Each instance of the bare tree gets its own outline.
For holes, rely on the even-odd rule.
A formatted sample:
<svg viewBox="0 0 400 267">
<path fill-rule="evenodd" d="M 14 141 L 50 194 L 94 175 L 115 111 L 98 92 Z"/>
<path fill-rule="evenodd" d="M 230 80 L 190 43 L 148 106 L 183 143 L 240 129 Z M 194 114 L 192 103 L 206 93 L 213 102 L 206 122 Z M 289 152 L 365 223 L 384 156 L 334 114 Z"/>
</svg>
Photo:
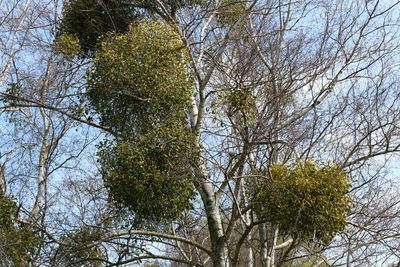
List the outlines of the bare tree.
<svg viewBox="0 0 400 267">
<path fill-rule="evenodd" d="M 396 37 L 398 30 L 398 18 L 394 15 L 399 3 L 388 3 L 380 1 L 329 2 L 319 1 L 260 1 L 244 3 L 242 11 L 231 25 L 219 25 L 218 18 L 223 12 L 218 3 L 211 3 L 203 13 L 196 10 L 184 19 L 178 18 L 176 24 L 181 25 L 183 38 L 187 41 L 193 60 L 193 67 L 198 78 L 197 98 L 193 121 L 201 131 L 203 145 L 206 147 L 204 157 L 207 173 L 205 183 L 211 186 L 210 200 L 203 199 L 203 203 L 214 203 L 212 207 L 203 206 L 206 213 L 212 246 L 221 246 L 212 251 L 225 251 L 217 263 L 213 257 L 215 266 L 257 264 L 252 253 L 256 253 L 265 266 L 281 265 L 301 242 L 279 235 L 279 230 L 274 226 L 258 221 L 248 205 L 251 193 L 248 189 L 255 179 L 251 174 L 251 170 L 264 168 L 278 162 L 288 162 L 298 159 L 312 159 L 320 161 L 333 161 L 346 168 L 353 175 L 355 188 L 368 186 L 368 182 L 375 177 L 360 173 L 373 158 L 377 158 L 376 164 L 381 167 L 386 161 L 385 155 L 399 151 L 398 121 L 397 66 L 398 44 Z M 235 93 L 244 102 L 243 106 L 223 102 Z M 245 249 L 246 245 L 254 248 L 247 251 L 247 263 L 237 261 L 241 251 Z M 259 233 L 258 245 L 251 244 L 253 232 Z M 241 237 L 238 243 L 233 237 L 236 230 Z M 363 194 L 357 194 L 356 198 L 363 198 Z M 236 249 L 230 248 L 231 244 L 236 244 Z M 397 254 L 391 249 L 392 256 Z"/>
<path fill-rule="evenodd" d="M 58 186 L 64 175 L 72 175 L 72 171 L 78 172 L 85 150 L 97 137 L 98 133 L 88 132 L 87 127 L 78 126 L 77 122 L 59 112 L 61 111 L 79 116 L 83 110 L 83 101 L 80 93 L 82 89 L 81 84 L 83 72 L 81 63 L 68 61 L 61 56 L 54 45 L 54 40 L 59 19 L 61 1 L 3 1 L 0 8 L 2 14 L 0 28 L 2 44 L 1 89 L 0 115 L 1 121 L 0 155 L 1 165 L 1 196 L 6 195 L 14 199 L 18 206 L 18 224 L 31 227 L 44 242 L 40 242 L 36 248 L 29 252 L 29 260 L 22 265 L 41 266 L 50 260 L 45 255 L 54 248 L 62 235 L 56 232 L 56 220 L 62 220 L 63 214 L 56 215 L 62 206 L 58 202 L 64 199 L 59 196 L 63 189 Z M 47 109 L 41 105 L 57 106 L 58 111 Z M 64 212 L 68 214 L 70 207 L 64 207 Z"/>
</svg>

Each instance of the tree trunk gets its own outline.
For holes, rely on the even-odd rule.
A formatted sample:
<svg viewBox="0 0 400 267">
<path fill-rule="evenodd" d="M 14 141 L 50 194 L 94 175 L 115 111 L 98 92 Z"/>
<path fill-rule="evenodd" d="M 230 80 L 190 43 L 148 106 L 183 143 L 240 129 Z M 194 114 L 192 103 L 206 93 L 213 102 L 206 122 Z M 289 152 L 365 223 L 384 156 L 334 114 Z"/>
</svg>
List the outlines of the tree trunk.
<svg viewBox="0 0 400 267">
<path fill-rule="evenodd" d="M 221 217 L 220 212 L 214 190 L 211 183 L 207 179 L 208 176 L 203 163 L 199 168 L 197 176 L 198 178 L 198 190 L 200 193 L 204 207 L 206 213 L 211 244 L 213 267 L 228 267 L 229 263 L 227 253 L 226 242 L 223 230 Z"/>
<path fill-rule="evenodd" d="M 47 172 L 47 163 L 49 151 L 49 146 L 50 148 L 49 141 L 50 129 L 49 120 L 43 108 L 40 109 L 44 124 L 44 133 L 41 146 L 39 158 L 38 174 L 37 179 L 37 185 L 38 187 L 35 201 L 34 206 L 31 213 L 32 219 L 35 219 L 39 216 L 40 206 L 43 201 L 44 196 L 46 188 Z"/>
<path fill-rule="evenodd" d="M 263 223 L 259 225 L 259 237 L 261 245 L 261 251 L 260 253 L 262 266 L 265 267 L 267 263 L 268 251 L 267 243 L 266 232 L 265 227 L 266 227 L 265 223 Z"/>
<path fill-rule="evenodd" d="M 278 226 L 272 226 L 271 232 L 271 236 L 270 245 L 268 249 L 268 255 L 266 265 L 266 267 L 274 267 L 275 265 L 275 247 L 276 247 L 279 230 Z"/>
<path fill-rule="evenodd" d="M 226 247 L 226 243 L 224 237 L 220 212 L 217 205 L 214 192 L 211 186 L 208 181 L 204 181 L 201 185 L 200 191 L 205 210 L 207 216 L 208 228 L 210 236 L 211 244 L 213 266 L 218 267 L 229 267 Z"/>
</svg>

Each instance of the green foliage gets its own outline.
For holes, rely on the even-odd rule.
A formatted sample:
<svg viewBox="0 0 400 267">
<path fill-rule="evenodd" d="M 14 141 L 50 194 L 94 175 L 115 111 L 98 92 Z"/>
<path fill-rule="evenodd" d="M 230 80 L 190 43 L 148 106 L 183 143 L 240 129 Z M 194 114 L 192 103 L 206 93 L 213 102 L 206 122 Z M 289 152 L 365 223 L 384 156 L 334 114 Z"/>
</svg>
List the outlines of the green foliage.
<svg viewBox="0 0 400 267">
<path fill-rule="evenodd" d="M 57 266 L 74 267 L 82 266 L 89 267 L 97 267 L 104 266 L 104 262 L 106 259 L 104 252 L 97 246 L 93 245 L 93 243 L 99 240 L 101 234 L 99 229 L 84 227 L 80 229 L 80 230 L 62 238 L 67 245 L 60 245 L 56 252 L 56 262 Z"/>
<path fill-rule="evenodd" d="M 16 203 L 10 198 L 5 196 L 1 196 L 0 199 L 0 215 L 1 213 L 0 222 L 0 226 L 2 230 L 10 230 L 14 228 L 14 223 L 18 213 L 18 208 Z"/>
<path fill-rule="evenodd" d="M 94 63 L 94 71 L 90 74 L 89 89 L 89 95 L 92 107 L 99 113 L 102 124 L 110 128 L 115 132 L 123 136 L 127 136 L 144 133 L 151 129 L 175 123 L 181 124 L 186 122 L 186 110 L 189 104 L 193 80 L 186 67 L 187 59 L 183 45 L 178 35 L 172 28 L 161 22 L 143 22 L 132 26 L 127 34 L 114 37 L 103 43 Z"/>
<path fill-rule="evenodd" d="M 94 62 L 94 71 L 90 74 L 89 89 L 89 97 L 92 107 L 100 116 L 100 120 L 103 125 L 112 129 L 116 136 L 114 144 L 103 145 L 102 150 L 99 154 L 105 183 L 114 201 L 127 207 L 134 212 L 137 217 L 149 221 L 158 221 L 174 219 L 191 206 L 190 202 L 194 195 L 191 165 L 197 154 L 195 147 L 195 136 L 188 127 L 186 112 L 190 103 L 193 84 L 191 74 L 187 69 L 187 59 L 183 45 L 177 33 L 166 24 L 155 21 L 145 21 L 136 25 L 132 25 L 128 33 L 114 37 L 103 43 Z"/>
<path fill-rule="evenodd" d="M 311 161 L 301 162 L 299 161 L 289 166 L 279 164 L 275 165 L 270 168 L 266 177 L 261 184 L 261 189 L 256 199 L 255 205 L 259 216 L 267 220 L 272 223 L 279 225 L 282 232 L 303 239 L 318 239 L 328 244 L 336 233 L 343 230 L 346 225 L 346 218 L 352 203 L 351 198 L 348 194 L 350 183 L 348 175 L 336 165 L 330 166 L 322 166 Z"/>
<path fill-rule="evenodd" d="M 111 32 L 119 33 L 123 33 L 127 31 L 130 23 L 136 19 L 138 15 L 136 10 L 133 6 L 131 0 L 70 0 L 64 7 L 62 23 L 61 22 L 59 36 L 74 36 L 79 40 L 79 44 L 83 52 L 83 56 L 91 55 L 93 51 L 97 48 L 99 38 L 106 35 Z"/>
<path fill-rule="evenodd" d="M 136 214 L 139 219 L 153 222 L 177 218 L 184 210 L 190 209 L 192 205 L 190 201 L 194 195 L 193 184 L 191 180 L 192 176 L 190 166 L 190 145 L 190 135 L 185 135 L 189 140 L 184 140 L 185 136 L 181 132 L 172 132 L 176 129 L 159 129 L 154 133 L 146 135 L 136 142 L 122 142 L 110 150 L 108 149 L 102 151 L 100 155 L 106 186 L 109 190 L 113 200 L 126 206 Z"/>
<path fill-rule="evenodd" d="M 240 17 L 244 11 L 245 6 L 243 1 L 235 0 L 223 0 L 221 4 L 221 8 L 219 10 L 217 20 L 220 25 L 233 25 Z"/>
<path fill-rule="evenodd" d="M 253 123 L 257 116 L 257 112 L 256 107 L 255 98 L 252 94 L 250 88 L 239 88 L 241 89 L 235 88 L 237 89 L 232 89 L 227 91 L 223 104 L 228 108 L 228 116 L 234 117 L 237 125 L 245 126 L 249 126 Z"/>
<path fill-rule="evenodd" d="M 18 223 L 17 221 L 18 215 L 18 207 L 14 200 L 5 196 L 1 196 L 0 199 L 0 266 L 6 266 L 25 267 L 29 262 L 31 254 L 39 247 L 42 242 L 36 230 L 30 226 Z"/>
<path fill-rule="evenodd" d="M 73 58 L 79 55 L 81 51 L 81 46 L 80 46 L 78 38 L 72 34 L 64 33 L 64 34 L 58 37 L 55 42 L 56 48 L 55 46 L 56 51 L 63 54 L 68 58 Z"/>
<path fill-rule="evenodd" d="M 244 89 L 239 89 L 229 90 L 226 97 L 227 99 L 227 104 L 232 107 L 235 111 L 241 111 L 247 113 L 251 111 L 255 104 L 255 102 L 254 98 L 251 93 L 250 88 L 242 88 Z"/>
<path fill-rule="evenodd" d="M 58 35 L 57 42 L 61 41 L 62 46 L 65 46 L 64 41 L 72 36 L 78 40 L 82 52 L 78 54 L 83 57 L 92 56 L 99 47 L 99 41 L 103 38 L 109 37 L 116 33 L 117 34 L 126 33 L 129 29 L 129 25 L 134 22 L 138 21 L 139 17 L 143 17 L 145 13 L 150 14 L 161 14 L 165 13 L 156 1 L 132 0 L 71 0 L 64 6 L 63 17 Z M 189 7 L 201 3 L 201 0 L 165 0 L 161 1 L 171 14 L 175 14 L 180 8 Z"/>
<path fill-rule="evenodd" d="M 7 104 L 11 106 L 16 106 L 18 102 L 18 97 L 20 97 L 22 93 L 22 86 L 18 83 L 9 83 L 7 87 L 6 86 L 6 91 L 5 93 L 9 95 L 5 96 L 0 96 L 0 100 Z"/>
</svg>

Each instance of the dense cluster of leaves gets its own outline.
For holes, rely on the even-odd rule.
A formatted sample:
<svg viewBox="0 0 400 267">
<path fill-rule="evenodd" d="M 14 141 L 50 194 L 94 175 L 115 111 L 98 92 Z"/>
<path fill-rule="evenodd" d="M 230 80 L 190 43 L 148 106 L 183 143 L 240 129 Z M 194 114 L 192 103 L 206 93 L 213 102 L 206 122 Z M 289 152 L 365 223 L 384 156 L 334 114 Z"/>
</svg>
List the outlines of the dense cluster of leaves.
<svg viewBox="0 0 400 267">
<path fill-rule="evenodd" d="M 99 154 L 106 186 L 109 190 L 113 200 L 128 207 L 140 218 L 153 221 L 176 218 L 183 211 L 191 207 L 190 201 L 194 196 L 191 165 L 188 159 L 192 160 L 196 157 L 195 136 L 187 126 L 187 110 L 189 105 L 193 83 L 190 73 L 187 69 L 187 61 L 183 44 L 172 28 L 163 23 L 155 21 L 144 21 L 131 27 L 128 33 L 114 37 L 103 43 L 95 60 L 89 83 L 89 93 L 90 103 L 100 116 L 101 124 L 110 128 L 116 137 L 112 145 L 104 145 Z"/>
<path fill-rule="evenodd" d="M 31 255 L 41 243 L 41 239 L 38 235 L 37 231 L 30 226 L 23 224 L 17 222 L 18 214 L 18 207 L 14 200 L 6 196 L 1 196 L 0 199 L 0 266 L 9 266 L 22 267 L 27 266 Z"/>
<path fill-rule="evenodd" d="M 55 51 L 64 55 L 67 59 L 71 59 L 76 57 L 80 55 L 82 51 L 82 49 L 80 45 L 78 40 L 75 35 L 65 33 L 60 36 L 57 39 L 55 43 Z"/>
<path fill-rule="evenodd" d="M 58 40 L 68 39 L 72 36 L 78 40 L 81 48 L 80 55 L 84 57 L 93 55 L 95 51 L 99 48 L 98 44 L 100 39 L 111 36 L 113 34 L 122 34 L 128 32 L 130 24 L 139 21 L 140 17 L 144 17 L 148 14 L 157 13 L 165 16 L 165 11 L 160 6 L 159 1 L 129 0 L 71 0 L 65 4 L 62 21 L 58 35 Z M 174 15 L 179 9 L 202 3 L 202 0 L 165 0 L 160 1 L 170 14 Z"/>
<path fill-rule="evenodd" d="M 245 7 L 245 1 L 235 0 L 222 0 L 220 9 L 218 13 L 218 22 L 221 26 L 225 26 L 234 24 L 239 19 L 243 12 Z"/>
<path fill-rule="evenodd" d="M 90 55 L 96 48 L 100 37 L 105 35 L 110 32 L 123 33 L 127 31 L 131 22 L 135 20 L 138 16 L 137 11 L 133 6 L 131 0 L 71 0 L 64 6 L 63 19 L 60 28 L 59 36 L 66 35 L 74 36 L 78 39 L 84 55 Z"/>
<path fill-rule="evenodd" d="M 260 217 L 274 224 L 278 225 L 283 233 L 289 234 L 300 239 L 316 239 L 328 243 L 333 237 L 335 233 L 343 230 L 346 224 L 346 218 L 352 203 L 351 198 L 348 194 L 350 186 L 349 177 L 346 172 L 337 166 L 322 166 L 311 161 L 301 162 L 299 161 L 289 166 L 280 164 L 275 165 L 270 168 L 266 177 L 262 182 L 255 206 Z"/>
<path fill-rule="evenodd" d="M 179 216 L 185 210 L 192 208 L 191 200 L 194 196 L 194 188 L 193 188 L 190 157 L 190 143 L 194 140 L 184 140 L 182 134 L 178 132 L 175 138 L 173 134 L 174 129 L 161 129 L 155 133 L 142 136 L 141 140 L 134 142 L 121 142 L 117 146 L 110 149 L 103 149 L 100 155 L 106 186 L 109 190 L 112 198 L 118 203 L 122 204 L 134 212 L 139 219 L 143 219 L 149 221 L 156 221 L 173 219 Z"/>
<path fill-rule="evenodd" d="M 251 93 L 250 88 L 242 88 L 240 89 L 235 89 L 227 91 L 226 99 L 227 105 L 231 107 L 234 111 L 241 111 L 245 113 L 248 113 L 254 108 L 255 102 L 254 98 Z"/>
<path fill-rule="evenodd" d="M 60 245 L 56 250 L 55 259 L 57 266 L 64 267 L 75 267 L 82 266 L 83 261 L 85 267 L 97 267 L 104 266 L 103 262 L 107 259 L 106 258 L 105 253 L 97 246 L 93 244 L 99 240 L 101 235 L 100 229 L 92 229 L 88 227 L 82 227 L 79 231 L 72 233 L 69 235 L 62 238 L 65 244 Z"/>
<path fill-rule="evenodd" d="M 126 136 L 145 133 L 152 129 L 178 123 L 185 124 L 186 116 L 185 111 L 189 105 L 193 80 L 186 66 L 187 60 L 182 42 L 172 28 L 161 22 L 144 22 L 131 26 L 127 34 L 116 36 L 102 43 L 102 47 L 94 62 L 94 70 L 91 74 L 89 95 L 91 104 L 101 117 L 101 123 L 105 126 L 110 128 L 119 135 Z"/>
</svg>

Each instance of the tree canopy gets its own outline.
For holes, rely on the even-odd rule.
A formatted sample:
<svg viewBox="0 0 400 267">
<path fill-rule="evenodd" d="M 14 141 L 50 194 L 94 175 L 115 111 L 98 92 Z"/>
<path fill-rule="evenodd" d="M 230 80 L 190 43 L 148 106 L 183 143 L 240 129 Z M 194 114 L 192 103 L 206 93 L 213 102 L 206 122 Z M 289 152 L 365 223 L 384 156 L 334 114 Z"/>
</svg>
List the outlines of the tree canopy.
<svg viewBox="0 0 400 267">
<path fill-rule="evenodd" d="M 370 0 L 251 1 L 231 0 L 10 0 L 0 2 L 0 130 L 0 265 L 9 266 L 169 266 L 262 267 L 305 266 L 391 266 L 399 256 L 400 210 L 397 164 L 400 147 L 399 41 L 400 21 L 400 1 Z"/>
</svg>

